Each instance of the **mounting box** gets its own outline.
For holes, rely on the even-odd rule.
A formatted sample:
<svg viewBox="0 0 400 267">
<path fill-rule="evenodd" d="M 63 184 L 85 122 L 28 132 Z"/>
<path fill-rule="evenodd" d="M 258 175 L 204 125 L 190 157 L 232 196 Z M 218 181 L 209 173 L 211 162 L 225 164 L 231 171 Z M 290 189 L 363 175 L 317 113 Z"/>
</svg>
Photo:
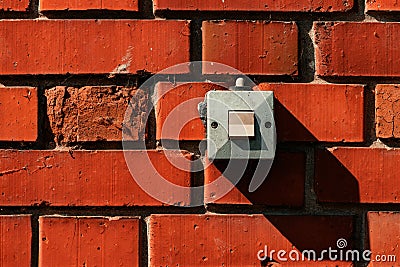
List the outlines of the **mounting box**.
<svg viewBox="0 0 400 267">
<path fill-rule="evenodd" d="M 207 112 L 207 143 L 208 157 L 211 159 L 273 159 L 275 154 L 275 145 L 276 133 L 273 115 L 273 92 L 261 91 L 211 91 L 206 94 Z"/>
</svg>

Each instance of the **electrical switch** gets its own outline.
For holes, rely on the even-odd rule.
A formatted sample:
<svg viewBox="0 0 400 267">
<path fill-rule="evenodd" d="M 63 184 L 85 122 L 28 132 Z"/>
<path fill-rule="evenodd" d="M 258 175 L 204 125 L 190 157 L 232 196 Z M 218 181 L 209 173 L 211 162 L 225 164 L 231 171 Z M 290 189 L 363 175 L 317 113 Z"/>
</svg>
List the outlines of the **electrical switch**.
<svg viewBox="0 0 400 267">
<path fill-rule="evenodd" d="M 254 112 L 252 111 L 229 111 L 228 126 L 229 124 L 229 137 L 233 138 L 250 137 L 254 137 L 255 133 L 254 116 Z"/>
</svg>

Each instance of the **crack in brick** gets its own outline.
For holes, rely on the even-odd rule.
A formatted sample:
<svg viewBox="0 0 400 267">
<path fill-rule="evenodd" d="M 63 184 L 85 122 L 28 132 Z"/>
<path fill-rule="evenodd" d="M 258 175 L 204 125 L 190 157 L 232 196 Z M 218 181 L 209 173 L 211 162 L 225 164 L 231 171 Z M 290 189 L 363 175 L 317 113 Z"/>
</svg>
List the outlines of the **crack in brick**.
<svg viewBox="0 0 400 267">
<path fill-rule="evenodd" d="M 19 172 L 24 170 L 26 171 L 28 170 L 26 166 L 23 167 L 18 169 L 14 169 L 2 171 L 0 173 L 0 177 L 3 176 L 8 175 Z"/>
</svg>

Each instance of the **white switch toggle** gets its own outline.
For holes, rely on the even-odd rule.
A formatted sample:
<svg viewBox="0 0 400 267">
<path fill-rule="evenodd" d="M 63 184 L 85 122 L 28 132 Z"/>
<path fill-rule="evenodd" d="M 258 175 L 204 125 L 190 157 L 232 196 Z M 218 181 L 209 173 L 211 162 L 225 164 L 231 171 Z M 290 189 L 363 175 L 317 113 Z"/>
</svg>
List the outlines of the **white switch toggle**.
<svg viewBox="0 0 400 267">
<path fill-rule="evenodd" d="M 254 137 L 255 135 L 254 116 L 255 116 L 253 111 L 229 111 L 229 118 L 228 122 L 229 126 L 229 136 L 232 137 Z"/>
</svg>

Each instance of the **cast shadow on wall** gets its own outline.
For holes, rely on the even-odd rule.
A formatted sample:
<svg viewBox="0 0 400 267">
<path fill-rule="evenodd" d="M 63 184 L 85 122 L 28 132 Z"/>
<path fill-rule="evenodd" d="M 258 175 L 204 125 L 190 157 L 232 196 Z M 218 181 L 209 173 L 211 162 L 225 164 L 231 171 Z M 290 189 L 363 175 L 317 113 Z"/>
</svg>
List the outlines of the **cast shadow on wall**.
<svg viewBox="0 0 400 267">
<path fill-rule="evenodd" d="M 306 174 L 310 176 L 310 167 L 306 172 L 307 164 L 306 156 L 304 151 L 279 149 L 279 144 L 271 170 L 263 183 L 256 191 L 250 193 L 248 189 L 253 176 L 254 171 L 258 164 L 264 164 L 262 160 L 251 160 L 238 183 L 227 195 L 220 199 L 213 201 L 211 191 L 205 193 L 205 201 L 212 204 L 235 204 L 252 205 L 264 207 L 280 207 L 302 209 L 304 205 L 305 194 L 309 194 L 312 192 L 305 192 Z M 353 218 L 349 216 L 313 216 L 303 215 L 301 216 L 265 216 L 266 220 L 270 223 L 296 248 L 301 251 L 306 250 L 313 250 L 319 253 L 325 249 L 336 247 L 336 241 L 342 238 L 346 239 L 348 243 L 346 249 L 353 249 L 352 224 Z M 346 167 L 329 151 L 325 149 L 317 150 L 314 160 L 313 178 L 315 194 L 319 203 L 359 203 L 360 199 L 358 181 Z M 279 112 L 279 119 L 276 123 L 278 135 L 285 137 L 290 128 L 292 132 L 291 136 L 306 137 L 307 140 L 318 141 L 296 117 L 280 103 L 276 101 L 275 112 Z M 234 181 L 238 179 L 233 172 L 225 171 L 228 165 L 227 161 L 215 160 L 211 170 L 206 171 L 205 183 L 210 183 L 222 174 L 228 181 Z M 280 261 L 266 257 L 266 260 L 260 262 L 261 266 L 273 266 Z M 286 123 L 281 127 L 280 122 Z"/>
</svg>

